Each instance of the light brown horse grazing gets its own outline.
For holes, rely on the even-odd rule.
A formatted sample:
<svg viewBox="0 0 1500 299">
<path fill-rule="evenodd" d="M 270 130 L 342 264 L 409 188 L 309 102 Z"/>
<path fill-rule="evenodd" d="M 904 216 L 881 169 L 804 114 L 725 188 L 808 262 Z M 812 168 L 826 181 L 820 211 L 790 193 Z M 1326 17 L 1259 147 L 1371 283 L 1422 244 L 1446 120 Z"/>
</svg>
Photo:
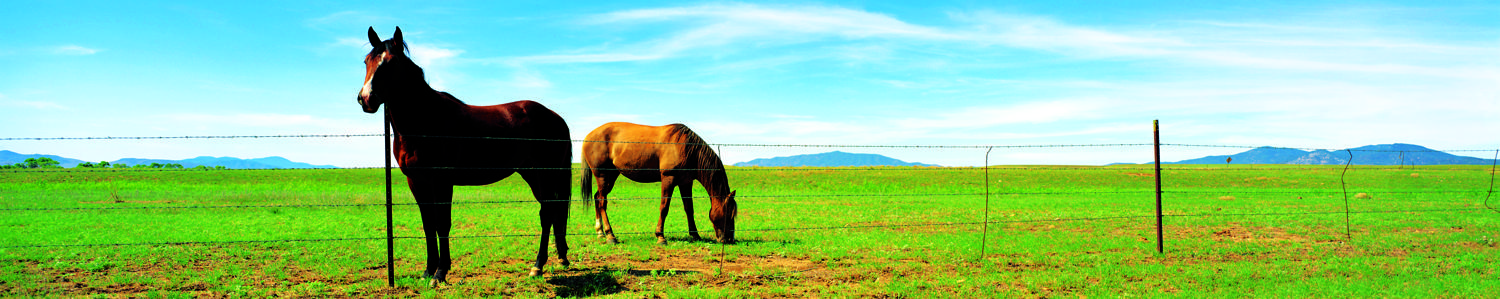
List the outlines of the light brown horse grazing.
<svg viewBox="0 0 1500 299">
<path fill-rule="evenodd" d="M 433 90 L 425 81 L 422 69 L 409 59 L 399 26 L 390 40 L 381 41 L 371 26 L 368 36 L 373 49 L 365 58 L 367 75 L 357 99 L 365 112 L 374 114 L 383 103 L 395 134 L 393 150 L 402 172 L 407 176 L 410 189 L 418 205 L 422 219 L 428 257 L 424 276 L 431 278 L 431 285 L 445 282 L 451 266 L 449 243 L 451 225 L 451 202 L 454 185 L 484 185 L 496 182 L 514 174 L 520 174 L 540 204 L 540 246 L 530 275 L 537 276 L 547 260 L 549 231 L 555 229 L 557 256 L 564 268 L 568 265 L 566 236 L 571 174 L 571 144 L 567 125 L 559 115 L 535 101 L 521 101 L 491 106 L 469 106 L 446 93 Z"/>
<path fill-rule="evenodd" d="M 600 126 L 587 135 L 582 151 L 582 162 L 585 168 L 581 182 L 581 197 L 595 199 L 595 231 L 609 243 L 617 243 L 607 212 L 607 196 L 619 175 L 640 183 L 661 182 L 660 216 L 655 233 L 659 244 L 666 244 L 663 229 L 668 212 L 673 189 L 679 188 L 691 237 L 695 240 L 700 239 L 693 216 L 692 199 L 692 182 L 696 180 L 706 188 L 711 204 L 709 215 L 719 242 L 734 243 L 734 222 L 737 215 L 735 192 L 730 190 L 722 161 L 702 139 L 685 125 L 647 126 L 632 123 L 612 122 Z M 598 184 L 597 194 L 590 195 L 592 182 Z"/>
</svg>

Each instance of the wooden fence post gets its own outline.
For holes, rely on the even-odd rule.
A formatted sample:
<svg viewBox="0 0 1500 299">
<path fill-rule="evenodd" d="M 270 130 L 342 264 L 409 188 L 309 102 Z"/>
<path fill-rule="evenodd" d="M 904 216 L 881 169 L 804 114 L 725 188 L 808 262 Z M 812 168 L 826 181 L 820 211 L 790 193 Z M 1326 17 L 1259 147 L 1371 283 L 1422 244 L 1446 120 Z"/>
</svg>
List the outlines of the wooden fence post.
<svg viewBox="0 0 1500 299">
<path fill-rule="evenodd" d="M 1155 211 L 1156 221 L 1157 249 L 1159 254 L 1164 253 L 1163 228 L 1162 197 L 1161 159 L 1160 154 L 1159 125 L 1159 120 L 1153 120 L 1153 143 L 1155 162 Z"/>
<path fill-rule="evenodd" d="M 394 243 L 393 245 L 394 236 L 393 232 L 392 201 L 393 194 L 392 189 L 391 150 L 391 137 L 390 108 L 386 107 L 384 115 L 384 138 L 386 199 L 387 265 L 387 277 L 388 287 L 394 287 Z"/>
</svg>

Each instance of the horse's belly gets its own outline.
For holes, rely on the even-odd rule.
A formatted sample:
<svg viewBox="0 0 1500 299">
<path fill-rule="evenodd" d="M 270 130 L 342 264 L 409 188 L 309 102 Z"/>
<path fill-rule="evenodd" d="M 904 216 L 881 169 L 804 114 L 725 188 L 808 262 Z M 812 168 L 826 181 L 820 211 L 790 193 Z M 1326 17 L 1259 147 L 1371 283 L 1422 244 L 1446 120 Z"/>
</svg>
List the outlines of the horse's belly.
<svg viewBox="0 0 1500 299">
<path fill-rule="evenodd" d="M 622 176 L 624 176 L 632 181 L 644 183 L 659 182 L 661 181 L 661 172 L 655 169 L 645 170 L 622 170 L 620 172 Z"/>
</svg>

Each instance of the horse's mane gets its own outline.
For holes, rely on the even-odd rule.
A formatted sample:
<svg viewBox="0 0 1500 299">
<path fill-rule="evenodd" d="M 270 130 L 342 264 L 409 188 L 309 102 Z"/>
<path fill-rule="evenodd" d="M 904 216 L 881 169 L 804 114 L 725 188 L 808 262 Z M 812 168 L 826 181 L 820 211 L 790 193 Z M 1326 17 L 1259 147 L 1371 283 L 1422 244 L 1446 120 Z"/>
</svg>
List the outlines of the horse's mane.
<svg viewBox="0 0 1500 299">
<path fill-rule="evenodd" d="M 668 125 L 673 133 L 684 137 L 679 142 L 683 143 L 684 152 L 696 158 L 694 167 L 706 172 L 713 171 L 721 171 L 724 167 L 720 158 L 707 142 L 685 125 L 676 123 Z"/>
<path fill-rule="evenodd" d="M 409 46 L 402 40 L 399 45 L 403 51 L 402 52 L 402 56 L 410 57 L 410 53 Z M 381 42 L 385 48 L 390 48 L 392 41 L 388 39 L 388 40 Z M 374 54 L 381 49 L 379 48 L 372 48 L 370 54 Z"/>
<path fill-rule="evenodd" d="M 396 62 L 412 69 L 412 72 L 420 84 L 420 88 L 424 91 L 431 91 L 438 94 L 439 98 L 462 104 L 463 102 L 450 94 L 433 89 L 426 80 L 424 69 L 413 60 L 410 56 L 409 46 L 403 40 L 398 43 L 389 40 L 383 41 L 384 47 L 398 46 L 402 49 L 400 61 Z M 378 49 L 372 49 L 371 54 L 375 54 Z"/>
</svg>

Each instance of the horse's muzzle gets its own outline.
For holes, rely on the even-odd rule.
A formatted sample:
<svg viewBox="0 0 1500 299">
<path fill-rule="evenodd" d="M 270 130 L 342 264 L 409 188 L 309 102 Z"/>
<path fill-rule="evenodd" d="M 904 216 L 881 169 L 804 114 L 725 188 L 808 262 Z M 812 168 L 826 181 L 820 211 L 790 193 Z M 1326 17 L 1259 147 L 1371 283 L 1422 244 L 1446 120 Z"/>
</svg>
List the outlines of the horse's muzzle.
<svg viewBox="0 0 1500 299">
<path fill-rule="evenodd" d="M 357 100 L 361 107 L 364 112 L 373 114 L 377 112 L 380 107 L 377 105 L 373 105 L 369 104 L 371 98 L 373 98 L 373 95 L 366 95 L 362 94 L 357 96 Z"/>
</svg>

